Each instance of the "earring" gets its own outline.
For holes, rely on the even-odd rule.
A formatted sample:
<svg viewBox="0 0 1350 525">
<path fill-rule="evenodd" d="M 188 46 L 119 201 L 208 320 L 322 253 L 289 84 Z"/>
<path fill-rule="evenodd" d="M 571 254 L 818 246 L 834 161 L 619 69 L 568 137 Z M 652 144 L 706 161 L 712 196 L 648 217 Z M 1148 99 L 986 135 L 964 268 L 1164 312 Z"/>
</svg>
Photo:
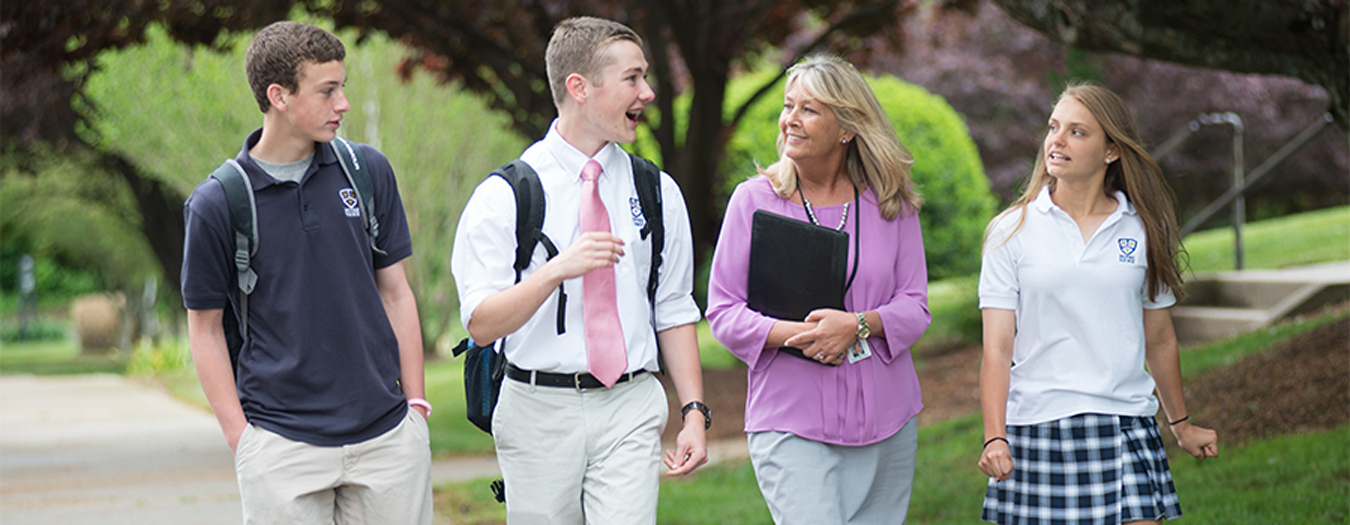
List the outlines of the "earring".
<svg viewBox="0 0 1350 525">
<path fill-rule="evenodd" d="M 1105 163 L 1108 164 L 1112 163 L 1114 159 L 1113 159 L 1109 157 L 1105 159 Z"/>
<path fill-rule="evenodd" d="M 848 143 L 848 139 L 846 138 L 841 138 L 841 144 L 846 144 Z"/>
</svg>

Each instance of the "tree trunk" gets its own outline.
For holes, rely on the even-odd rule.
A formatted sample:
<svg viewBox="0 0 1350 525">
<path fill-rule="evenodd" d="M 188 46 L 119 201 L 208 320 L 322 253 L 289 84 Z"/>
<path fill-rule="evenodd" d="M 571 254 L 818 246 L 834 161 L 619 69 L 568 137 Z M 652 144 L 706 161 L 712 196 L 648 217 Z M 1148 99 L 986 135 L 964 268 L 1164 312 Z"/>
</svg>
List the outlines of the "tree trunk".
<svg viewBox="0 0 1350 525">
<path fill-rule="evenodd" d="M 667 168 L 679 183 L 688 208 L 695 255 L 709 253 L 715 242 L 720 222 L 713 209 L 714 195 L 713 181 L 725 142 L 721 111 L 727 83 L 727 77 L 708 74 L 696 78 L 700 81 L 695 84 L 689 115 L 689 122 L 683 146 L 677 154 L 673 163 L 668 163 Z"/>
<path fill-rule="evenodd" d="M 100 152 L 100 163 L 111 172 L 121 176 L 127 183 L 136 199 L 141 216 L 141 229 L 162 268 L 165 281 L 175 293 L 180 292 L 180 277 L 185 229 L 182 208 L 185 198 L 172 188 L 159 180 L 144 176 L 134 163 L 117 153 Z"/>
</svg>

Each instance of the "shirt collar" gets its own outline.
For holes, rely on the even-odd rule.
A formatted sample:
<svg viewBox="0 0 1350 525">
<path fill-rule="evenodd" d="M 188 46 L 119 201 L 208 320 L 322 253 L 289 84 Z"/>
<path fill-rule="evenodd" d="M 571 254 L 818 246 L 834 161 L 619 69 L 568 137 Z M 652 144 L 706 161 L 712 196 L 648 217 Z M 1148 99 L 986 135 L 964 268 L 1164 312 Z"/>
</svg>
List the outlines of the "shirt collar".
<svg viewBox="0 0 1350 525">
<path fill-rule="evenodd" d="M 1057 207 L 1051 198 L 1049 185 L 1042 187 L 1039 194 L 1032 202 L 1036 210 L 1042 213 L 1047 213 L 1052 209 Z M 1116 191 L 1113 195 L 1118 203 L 1118 207 L 1112 214 L 1136 215 L 1136 211 L 1133 205 L 1129 200 L 1124 192 L 1120 191 Z"/>
<path fill-rule="evenodd" d="M 564 139 L 557 130 L 557 121 L 555 118 L 542 142 L 546 149 L 556 160 L 561 170 L 577 182 L 581 182 L 580 174 L 583 168 L 588 161 L 593 159 L 600 163 L 603 171 L 599 179 L 607 179 L 619 165 L 616 161 L 624 158 L 624 151 L 615 142 L 609 142 L 598 151 L 594 157 L 588 157 L 582 152 Z"/>
<path fill-rule="evenodd" d="M 260 141 L 263 129 L 259 127 L 246 138 L 242 148 L 235 160 L 245 169 L 245 173 L 250 176 L 251 185 L 255 191 L 277 183 L 276 179 L 266 174 L 264 170 L 254 162 L 248 151 Z M 314 155 L 310 158 L 317 160 L 319 169 L 338 161 L 333 148 L 327 143 L 316 142 Z M 309 176 L 312 171 L 317 171 L 312 163 L 304 175 Z"/>
</svg>

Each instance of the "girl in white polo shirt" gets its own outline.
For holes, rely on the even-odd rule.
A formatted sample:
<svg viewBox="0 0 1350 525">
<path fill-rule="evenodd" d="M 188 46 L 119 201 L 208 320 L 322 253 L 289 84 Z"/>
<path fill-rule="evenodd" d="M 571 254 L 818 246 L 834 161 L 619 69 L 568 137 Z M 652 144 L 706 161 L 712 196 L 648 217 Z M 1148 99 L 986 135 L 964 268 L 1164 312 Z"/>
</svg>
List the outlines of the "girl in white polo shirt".
<svg viewBox="0 0 1350 525">
<path fill-rule="evenodd" d="M 1181 286 L 1180 245 L 1170 192 L 1160 169 L 1143 148 L 1131 116 L 1117 95 L 1098 85 L 1070 85 L 1060 97 L 1049 120 L 1046 136 L 1024 194 L 988 226 L 979 285 L 984 331 L 981 394 L 986 443 L 978 467 L 990 477 L 982 518 L 993 523 L 1155 523 L 1181 514 L 1155 417 L 1160 399 L 1172 432 L 1182 449 L 1201 460 L 1217 456 L 1216 432 L 1189 424 L 1182 391 L 1177 344 L 1169 311 Z"/>
</svg>

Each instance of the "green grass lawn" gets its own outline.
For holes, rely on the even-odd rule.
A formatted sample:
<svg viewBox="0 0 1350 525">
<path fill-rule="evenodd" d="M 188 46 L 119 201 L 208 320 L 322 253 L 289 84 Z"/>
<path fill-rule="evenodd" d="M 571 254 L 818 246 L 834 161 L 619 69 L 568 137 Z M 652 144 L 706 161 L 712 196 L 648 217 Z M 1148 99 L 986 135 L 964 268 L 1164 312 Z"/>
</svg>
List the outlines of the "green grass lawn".
<svg viewBox="0 0 1350 525">
<path fill-rule="evenodd" d="M 1326 262 L 1350 260 L 1350 205 L 1248 223 L 1244 226 L 1244 266 L 1248 269 L 1275 269 Z M 1182 240 L 1190 256 L 1191 270 L 1196 273 L 1234 270 L 1234 234 L 1231 226 L 1194 233 Z"/>
<path fill-rule="evenodd" d="M 125 371 L 127 359 L 111 351 L 88 354 L 82 354 L 77 342 L 70 338 L 37 342 L 9 343 L 0 344 L 0 373 L 8 374 L 62 375 L 96 373 L 107 373 L 120 374 Z"/>
</svg>

